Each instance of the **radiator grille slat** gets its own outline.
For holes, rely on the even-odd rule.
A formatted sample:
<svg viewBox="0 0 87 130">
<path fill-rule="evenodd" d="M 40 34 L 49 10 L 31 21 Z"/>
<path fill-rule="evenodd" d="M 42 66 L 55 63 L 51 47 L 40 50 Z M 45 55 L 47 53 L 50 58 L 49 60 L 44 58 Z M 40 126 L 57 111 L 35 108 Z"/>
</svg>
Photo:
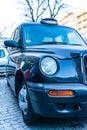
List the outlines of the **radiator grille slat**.
<svg viewBox="0 0 87 130">
<path fill-rule="evenodd" d="M 84 73 L 86 83 L 87 81 L 87 54 L 85 55 L 84 56 L 84 63 L 83 61 L 84 65 Z"/>
</svg>

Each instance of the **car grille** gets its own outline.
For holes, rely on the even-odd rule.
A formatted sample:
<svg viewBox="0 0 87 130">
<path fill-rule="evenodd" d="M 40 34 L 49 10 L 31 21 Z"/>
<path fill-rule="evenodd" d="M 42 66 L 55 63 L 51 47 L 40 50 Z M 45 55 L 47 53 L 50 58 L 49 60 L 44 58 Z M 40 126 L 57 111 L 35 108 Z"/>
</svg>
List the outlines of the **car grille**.
<svg viewBox="0 0 87 130">
<path fill-rule="evenodd" d="M 83 55 L 83 76 L 86 84 L 87 82 L 87 53 Z"/>
</svg>

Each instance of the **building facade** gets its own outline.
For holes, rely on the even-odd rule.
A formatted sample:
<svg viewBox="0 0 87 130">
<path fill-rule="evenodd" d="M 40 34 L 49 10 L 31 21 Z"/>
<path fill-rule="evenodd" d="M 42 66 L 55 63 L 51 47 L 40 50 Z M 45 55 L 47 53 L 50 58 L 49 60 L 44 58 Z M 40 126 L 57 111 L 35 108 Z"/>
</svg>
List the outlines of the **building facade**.
<svg viewBox="0 0 87 130">
<path fill-rule="evenodd" d="M 74 13 L 70 13 L 66 16 L 59 20 L 59 24 L 60 24 L 72 27 L 79 31 L 79 32 L 87 42 L 87 8 L 85 9 L 86 8 L 82 9 L 78 12 Z"/>
</svg>

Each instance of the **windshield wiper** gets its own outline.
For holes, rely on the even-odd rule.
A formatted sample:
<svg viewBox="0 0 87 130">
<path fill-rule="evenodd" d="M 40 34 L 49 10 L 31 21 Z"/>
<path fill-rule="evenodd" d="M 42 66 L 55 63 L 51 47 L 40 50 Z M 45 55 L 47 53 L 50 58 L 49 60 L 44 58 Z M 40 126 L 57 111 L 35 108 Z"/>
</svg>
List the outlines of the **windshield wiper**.
<svg viewBox="0 0 87 130">
<path fill-rule="evenodd" d="M 42 42 L 41 45 L 43 44 L 47 44 L 47 45 L 51 44 L 62 45 L 67 45 L 67 43 L 61 42 L 57 42 L 53 41 L 55 42 Z"/>
<path fill-rule="evenodd" d="M 83 46 L 79 44 L 71 44 L 63 42 L 57 42 L 53 41 L 55 42 L 42 42 L 41 45 L 44 44 L 42 45 L 46 44 L 49 45 L 49 44 L 62 45 L 70 45 L 79 46 Z"/>
<path fill-rule="evenodd" d="M 67 44 L 70 45 L 79 46 L 83 46 L 80 44 Z"/>
</svg>

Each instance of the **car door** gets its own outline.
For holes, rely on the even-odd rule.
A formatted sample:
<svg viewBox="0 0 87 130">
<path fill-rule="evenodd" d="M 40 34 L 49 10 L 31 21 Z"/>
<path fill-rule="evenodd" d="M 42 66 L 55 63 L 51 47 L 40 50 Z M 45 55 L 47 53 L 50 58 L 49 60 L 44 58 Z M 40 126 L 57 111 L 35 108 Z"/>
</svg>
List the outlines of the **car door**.
<svg viewBox="0 0 87 130">
<path fill-rule="evenodd" d="M 15 94 L 15 74 L 18 67 L 18 63 L 21 53 L 20 48 L 13 47 L 9 47 L 8 49 L 9 53 L 8 60 L 8 66 L 7 71 L 8 69 L 8 75 L 7 79 L 8 83 L 9 84 L 11 88 L 14 92 Z M 19 41 L 20 37 L 20 35 L 19 28 L 16 28 L 12 35 L 11 39 L 16 41 L 17 43 Z"/>
<path fill-rule="evenodd" d="M 8 59 L 7 72 L 9 76 L 14 75 L 15 75 L 15 71 L 17 66 L 16 63 L 12 57 L 11 58 L 9 53 L 7 59 Z"/>
</svg>

